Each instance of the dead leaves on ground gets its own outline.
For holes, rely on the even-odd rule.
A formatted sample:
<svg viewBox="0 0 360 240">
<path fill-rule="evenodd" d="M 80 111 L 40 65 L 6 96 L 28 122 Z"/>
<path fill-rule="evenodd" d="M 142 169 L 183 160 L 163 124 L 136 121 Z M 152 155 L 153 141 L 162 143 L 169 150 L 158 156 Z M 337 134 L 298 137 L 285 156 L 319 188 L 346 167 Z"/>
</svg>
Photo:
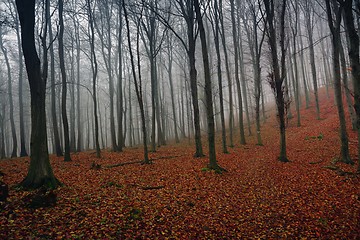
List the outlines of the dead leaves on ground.
<svg viewBox="0 0 360 240">
<path fill-rule="evenodd" d="M 308 238 L 325 239 L 360 239 L 360 184 L 359 177 L 340 176 L 334 171 L 325 168 L 339 153 L 339 142 L 337 132 L 338 126 L 335 108 L 331 99 L 323 106 L 323 116 L 320 125 L 315 119 L 311 109 L 302 113 L 302 127 L 296 128 L 290 124 L 288 131 L 288 156 L 291 162 L 286 164 L 276 161 L 278 146 L 278 134 L 275 120 L 270 120 L 263 128 L 263 136 L 264 146 L 256 146 L 254 138 L 249 138 L 247 147 L 238 145 L 229 149 L 231 154 L 222 154 L 218 150 L 218 162 L 229 171 L 220 175 L 210 171 L 201 171 L 207 164 L 207 158 L 196 159 L 192 157 L 194 147 L 184 144 L 162 147 L 155 153 L 151 153 L 151 158 L 161 160 L 149 165 L 123 163 L 140 161 L 142 157 L 141 149 L 127 149 L 122 153 L 102 152 L 103 159 L 97 159 L 91 154 L 86 152 L 72 155 L 73 162 L 63 162 L 61 158 L 51 157 L 55 174 L 65 185 L 55 190 L 57 202 L 54 207 L 27 208 L 23 202 L 31 193 L 12 188 L 7 202 L 1 205 L 0 216 L 0 239 L 19 239 L 23 238 L 40 239 L 90 239 L 167 239 L 246 239 L 251 238 L 268 239 L 304 239 Z M 24 177 L 29 162 L 28 158 L 0 161 L 0 167 L 5 174 L 1 179 L 12 187 Z M 354 172 L 356 167 L 336 162 L 336 167 L 345 172 Z M 352 156 L 356 157 L 356 144 L 350 144 Z M 354 133 L 350 132 L 350 142 L 357 141 Z M 321 139 L 313 137 L 321 135 Z"/>
</svg>

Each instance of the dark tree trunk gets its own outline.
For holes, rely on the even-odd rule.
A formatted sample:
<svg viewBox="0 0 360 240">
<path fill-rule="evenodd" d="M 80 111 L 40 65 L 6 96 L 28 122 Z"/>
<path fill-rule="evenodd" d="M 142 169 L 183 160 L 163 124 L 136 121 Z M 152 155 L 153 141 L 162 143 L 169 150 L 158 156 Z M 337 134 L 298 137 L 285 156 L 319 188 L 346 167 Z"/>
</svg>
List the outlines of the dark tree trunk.
<svg viewBox="0 0 360 240">
<path fill-rule="evenodd" d="M 209 163 L 208 167 L 215 170 L 220 172 L 224 170 L 217 164 L 215 146 L 215 132 L 214 115 L 213 110 L 212 89 L 210 68 L 206 38 L 205 32 L 203 24 L 201 12 L 200 11 L 199 0 L 194 0 L 194 8 L 196 13 L 196 17 L 198 24 L 200 34 L 200 38 L 202 47 L 202 52 L 204 69 L 205 79 L 205 91 L 207 116 L 208 132 L 208 139 L 209 159 Z"/>
<path fill-rule="evenodd" d="M 22 186 L 26 188 L 36 188 L 44 186 L 47 187 L 54 188 L 58 186 L 59 182 L 54 175 L 50 164 L 48 152 L 45 105 L 46 79 L 40 74 L 40 60 L 36 51 L 34 34 L 35 16 L 35 0 L 16 0 L 16 3 L 20 21 L 21 27 L 22 48 L 23 50 L 30 88 L 31 98 L 31 118 L 32 122 L 31 129 L 31 140 L 30 145 L 31 149 L 30 164 L 27 175 L 21 183 Z"/>
<path fill-rule="evenodd" d="M 360 68 L 359 45 L 359 34 L 355 27 L 355 22 L 353 12 L 353 0 L 345 0 L 344 3 L 345 20 L 345 24 L 349 41 L 349 56 L 351 64 L 351 70 L 353 78 L 354 94 L 354 99 L 355 103 L 354 105 L 357 119 L 356 120 L 356 127 L 358 138 L 360 140 Z M 359 17 L 360 1 L 357 1 L 356 3 L 358 14 L 357 12 L 357 17 Z M 360 157 L 358 157 L 358 166 L 357 170 L 360 174 Z M 360 141 L 358 141 L 358 156 L 360 156 Z"/>
<path fill-rule="evenodd" d="M 226 141 L 226 133 L 225 120 L 223 94 L 222 73 L 221 64 L 220 43 L 220 38 L 219 34 L 220 30 L 219 21 L 219 7 L 217 1 L 218 0 L 214 0 L 214 21 L 215 25 L 213 29 L 215 37 L 214 39 L 217 58 L 217 67 L 218 83 L 219 89 L 220 111 L 221 122 L 222 144 L 222 149 L 223 153 L 228 153 Z"/>
<path fill-rule="evenodd" d="M 62 79 L 62 117 L 63 121 L 64 139 L 65 150 L 64 155 L 64 161 L 71 161 L 70 150 L 69 126 L 68 124 L 67 111 L 66 101 L 67 93 L 67 79 L 65 67 L 64 51 L 63 36 L 64 31 L 63 12 L 63 0 L 59 0 L 58 2 L 59 20 L 59 35 L 58 39 L 59 45 L 59 55 L 60 67 Z"/>
<path fill-rule="evenodd" d="M 124 12 L 125 19 L 127 32 L 127 37 L 128 41 L 129 49 L 131 64 L 133 79 L 134 77 L 135 89 L 140 109 L 141 119 L 142 125 L 141 123 L 143 136 L 144 159 L 144 164 L 150 164 L 151 162 L 148 156 L 147 139 L 146 123 L 144 107 L 141 83 L 140 53 L 139 50 L 139 26 L 136 27 L 138 27 L 137 32 L 137 48 L 138 66 L 139 82 L 137 81 L 137 77 L 134 58 L 131 46 L 131 40 L 129 22 L 127 12 L 124 1 L 123 0 L 122 5 Z"/>
<path fill-rule="evenodd" d="M 274 92 L 276 101 L 278 118 L 279 122 L 280 138 L 280 150 L 279 161 L 284 162 L 288 162 L 286 151 L 286 132 L 285 130 L 286 126 L 285 122 L 286 112 L 286 103 L 284 98 L 285 64 L 285 22 L 286 0 L 282 1 L 280 17 L 280 24 L 279 29 L 281 34 L 277 36 L 274 24 L 275 24 L 275 15 L 274 2 L 271 0 L 264 0 L 267 23 L 267 32 L 271 54 L 272 72 L 269 77 L 269 81 L 272 88 Z M 278 60 L 277 39 L 281 40 L 280 41 L 280 50 L 281 55 L 280 66 Z"/>
<path fill-rule="evenodd" d="M 101 158 L 101 153 L 99 141 L 99 128 L 97 108 L 97 92 L 96 88 L 98 69 L 97 61 L 95 51 L 95 35 L 93 14 L 92 12 L 90 0 L 87 0 L 87 8 L 89 20 L 90 28 L 90 37 L 91 59 L 91 65 L 93 74 L 92 81 L 92 98 L 93 102 L 94 124 L 94 138 L 97 158 Z"/>
<path fill-rule="evenodd" d="M 55 152 L 58 157 L 63 155 L 60 138 L 58 121 L 57 117 L 56 104 L 56 94 L 55 73 L 55 59 L 54 48 L 53 44 L 51 44 L 50 49 L 50 82 L 51 84 L 50 89 L 51 95 L 50 93 L 51 103 L 51 111 L 52 127 L 54 136 Z M 53 28 L 49 27 L 49 37 L 52 41 L 53 38 L 53 34 L 52 29 Z M 50 15 L 50 10 L 48 7 L 47 9 L 49 12 L 46 14 Z M 49 20 L 49 24 L 51 27 L 51 17 Z"/>
<path fill-rule="evenodd" d="M 325 0 L 329 27 L 331 32 L 333 51 L 333 58 L 334 80 L 334 85 L 335 97 L 338 113 L 340 124 L 341 155 L 340 158 L 341 162 L 352 164 L 353 162 L 350 157 L 348 142 L 344 110 L 342 99 L 341 83 L 340 62 L 340 49 L 341 45 L 340 34 L 341 14 L 342 8 L 338 6 L 336 1 L 332 0 Z M 335 19 L 332 15 L 332 11 L 335 15 Z"/>
</svg>

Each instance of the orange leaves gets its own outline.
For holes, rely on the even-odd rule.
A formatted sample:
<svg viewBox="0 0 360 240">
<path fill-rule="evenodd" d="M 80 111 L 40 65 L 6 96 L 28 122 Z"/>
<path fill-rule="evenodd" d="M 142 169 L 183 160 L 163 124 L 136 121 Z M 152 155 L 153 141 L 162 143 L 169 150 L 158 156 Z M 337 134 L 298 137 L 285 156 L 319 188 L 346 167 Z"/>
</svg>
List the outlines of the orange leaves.
<svg viewBox="0 0 360 240">
<path fill-rule="evenodd" d="M 289 163 L 281 163 L 276 160 L 278 152 L 278 134 L 275 120 L 269 119 L 262 132 L 264 146 L 257 146 L 255 137 L 249 137 L 247 147 L 238 145 L 229 149 L 231 154 L 218 154 L 218 162 L 229 171 L 222 174 L 200 171 L 209 163 L 207 158 L 196 159 L 192 157 L 193 147 L 184 143 L 173 146 L 161 147 L 158 152 L 149 154 L 152 159 L 156 159 L 152 165 L 128 164 L 122 165 L 120 163 L 135 162 L 142 159 L 142 149 L 126 149 L 121 153 L 103 152 L 103 158 L 99 160 L 93 154 L 86 152 L 72 155 L 73 162 L 64 163 L 61 158 L 51 157 L 55 175 L 66 185 L 54 191 L 57 195 L 57 205 L 51 208 L 27 209 L 21 201 L 28 193 L 12 187 L 24 177 L 29 163 L 28 158 L 23 158 L 0 161 L 0 168 L 6 175 L 1 179 L 10 186 L 10 196 L 5 204 L 0 205 L 0 239 L 18 239 L 25 237 L 36 239 L 46 238 L 57 239 L 137 239 L 247 239 L 252 238 L 287 239 L 355 239 L 360 237 L 359 232 L 360 201 L 359 176 L 339 176 L 333 171 L 324 168 L 339 154 L 336 110 L 333 106 L 333 100 L 323 101 L 322 121 L 314 121 L 314 108 L 302 112 L 302 127 L 298 128 L 290 121 L 287 138 Z M 338 163 L 338 167 L 348 172 L 354 171 L 356 167 Z M 94 161 L 102 166 L 99 170 L 92 170 L 91 165 Z M 315 139 L 306 140 L 307 136 L 318 136 L 322 133 L 322 141 Z M 356 142 L 355 133 L 349 132 L 350 142 Z M 352 156 L 356 154 L 356 144 L 350 144 Z M 121 165 L 112 168 L 103 167 L 114 164 Z"/>
</svg>

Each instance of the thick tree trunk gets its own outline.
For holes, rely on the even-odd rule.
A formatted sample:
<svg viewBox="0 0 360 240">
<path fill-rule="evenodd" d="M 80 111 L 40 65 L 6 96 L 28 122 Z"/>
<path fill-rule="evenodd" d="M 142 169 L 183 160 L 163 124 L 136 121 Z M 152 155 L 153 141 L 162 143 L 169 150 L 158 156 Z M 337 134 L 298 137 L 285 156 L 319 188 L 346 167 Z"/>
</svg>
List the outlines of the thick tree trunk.
<svg viewBox="0 0 360 240">
<path fill-rule="evenodd" d="M 345 0 L 344 5 L 345 18 L 345 22 L 347 33 L 349 40 L 349 56 L 351 64 L 351 70 L 353 78 L 354 94 L 354 99 L 355 103 L 354 105 L 357 117 L 356 122 L 356 127 L 358 138 L 358 165 L 357 172 L 360 173 L 360 140 L 359 142 L 360 136 L 360 68 L 359 45 L 359 34 L 355 27 L 355 22 L 353 14 L 353 5 L 352 0 Z M 357 10 L 360 11 L 360 2 L 357 0 Z M 359 11 L 357 16 L 359 17 Z"/>
<path fill-rule="evenodd" d="M 22 186 L 26 188 L 37 188 L 43 186 L 53 188 L 57 187 L 59 183 L 55 177 L 52 170 L 49 159 L 47 141 L 46 117 L 45 108 L 46 78 L 42 78 L 40 71 L 40 61 L 37 54 L 35 46 L 34 30 L 35 20 L 35 0 L 16 0 L 16 3 L 20 21 L 21 27 L 22 48 L 23 50 L 30 88 L 31 98 L 31 118 L 32 122 L 31 129 L 31 140 L 30 144 L 31 148 L 30 164 L 27 175 L 21 183 Z"/>
</svg>

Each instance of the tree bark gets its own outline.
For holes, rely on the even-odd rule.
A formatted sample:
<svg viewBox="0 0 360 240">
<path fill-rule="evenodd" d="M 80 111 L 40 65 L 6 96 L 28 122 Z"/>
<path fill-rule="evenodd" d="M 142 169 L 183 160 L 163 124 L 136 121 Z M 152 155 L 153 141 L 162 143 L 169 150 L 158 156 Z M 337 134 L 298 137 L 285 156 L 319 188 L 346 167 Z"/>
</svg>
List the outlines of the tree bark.
<svg viewBox="0 0 360 240">
<path fill-rule="evenodd" d="M 67 79 L 65 67 L 64 51 L 63 36 L 64 31 L 63 12 L 63 0 L 59 0 L 58 2 L 59 20 L 59 35 L 58 39 L 59 45 L 59 56 L 60 66 L 62 81 L 62 114 L 63 124 L 65 149 L 64 156 L 64 161 L 66 162 L 71 161 L 70 150 L 69 126 L 68 122 L 67 113 L 66 99 L 67 95 Z"/>
<path fill-rule="evenodd" d="M 286 0 L 282 1 L 280 17 L 280 27 L 279 25 L 280 34 L 277 36 L 274 24 L 275 20 L 275 15 L 274 2 L 271 0 L 264 0 L 267 23 L 267 31 L 269 43 L 271 54 L 272 72 L 269 77 L 269 81 L 272 88 L 275 94 L 279 124 L 280 136 L 280 148 L 279 161 L 284 162 L 288 162 L 286 151 L 286 132 L 285 115 L 286 108 L 284 96 L 285 65 L 285 20 L 286 4 Z M 281 53 L 280 66 L 278 60 L 277 39 L 279 39 L 280 43 L 280 55 Z"/>
<path fill-rule="evenodd" d="M 234 49 L 235 69 L 235 77 L 238 95 L 239 119 L 240 139 L 240 144 L 244 145 L 246 143 L 244 131 L 243 112 L 242 95 L 240 82 L 239 75 L 239 62 L 238 47 L 238 43 L 237 39 L 238 37 L 236 25 L 235 14 L 235 5 L 234 0 L 230 0 L 231 10 L 232 33 Z"/>
<path fill-rule="evenodd" d="M 340 43 L 341 45 L 340 36 L 341 13 L 342 9 L 337 4 L 334 0 L 325 0 L 329 27 L 331 32 L 332 38 L 333 54 L 334 84 L 335 97 L 338 113 L 340 124 L 340 129 L 341 151 L 340 160 L 345 163 L 352 164 L 353 162 L 350 157 L 349 151 L 348 140 L 343 104 L 342 99 L 341 83 L 340 64 L 340 59 L 339 61 L 340 53 Z M 333 18 L 332 14 L 334 12 L 336 18 Z M 333 9 L 332 11 L 331 5 L 332 4 Z"/>
<path fill-rule="evenodd" d="M 37 188 L 43 186 L 51 188 L 57 187 L 60 183 L 55 177 L 50 164 L 48 152 L 45 105 L 46 79 L 40 74 L 40 60 L 36 52 L 34 32 L 35 20 L 35 0 L 16 0 L 16 4 L 19 16 L 21 27 L 22 48 L 23 50 L 30 88 L 31 98 L 31 118 L 32 122 L 31 129 L 31 140 L 30 145 L 31 149 L 30 164 L 27 175 L 21 183 L 22 186 L 26 188 Z"/>
<path fill-rule="evenodd" d="M 217 164 L 215 146 L 215 132 L 214 115 L 213 110 L 212 89 L 210 68 L 206 38 L 205 32 L 203 24 L 201 12 L 200 11 L 199 0 L 194 0 L 194 8 L 196 13 L 196 17 L 198 24 L 202 49 L 203 63 L 204 67 L 205 81 L 205 91 L 207 116 L 208 132 L 208 139 L 209 159 L 209 163 L 208 168 L 213 169 L 217 171 L 223 171 L 223 169 Z"/>
</svg>

